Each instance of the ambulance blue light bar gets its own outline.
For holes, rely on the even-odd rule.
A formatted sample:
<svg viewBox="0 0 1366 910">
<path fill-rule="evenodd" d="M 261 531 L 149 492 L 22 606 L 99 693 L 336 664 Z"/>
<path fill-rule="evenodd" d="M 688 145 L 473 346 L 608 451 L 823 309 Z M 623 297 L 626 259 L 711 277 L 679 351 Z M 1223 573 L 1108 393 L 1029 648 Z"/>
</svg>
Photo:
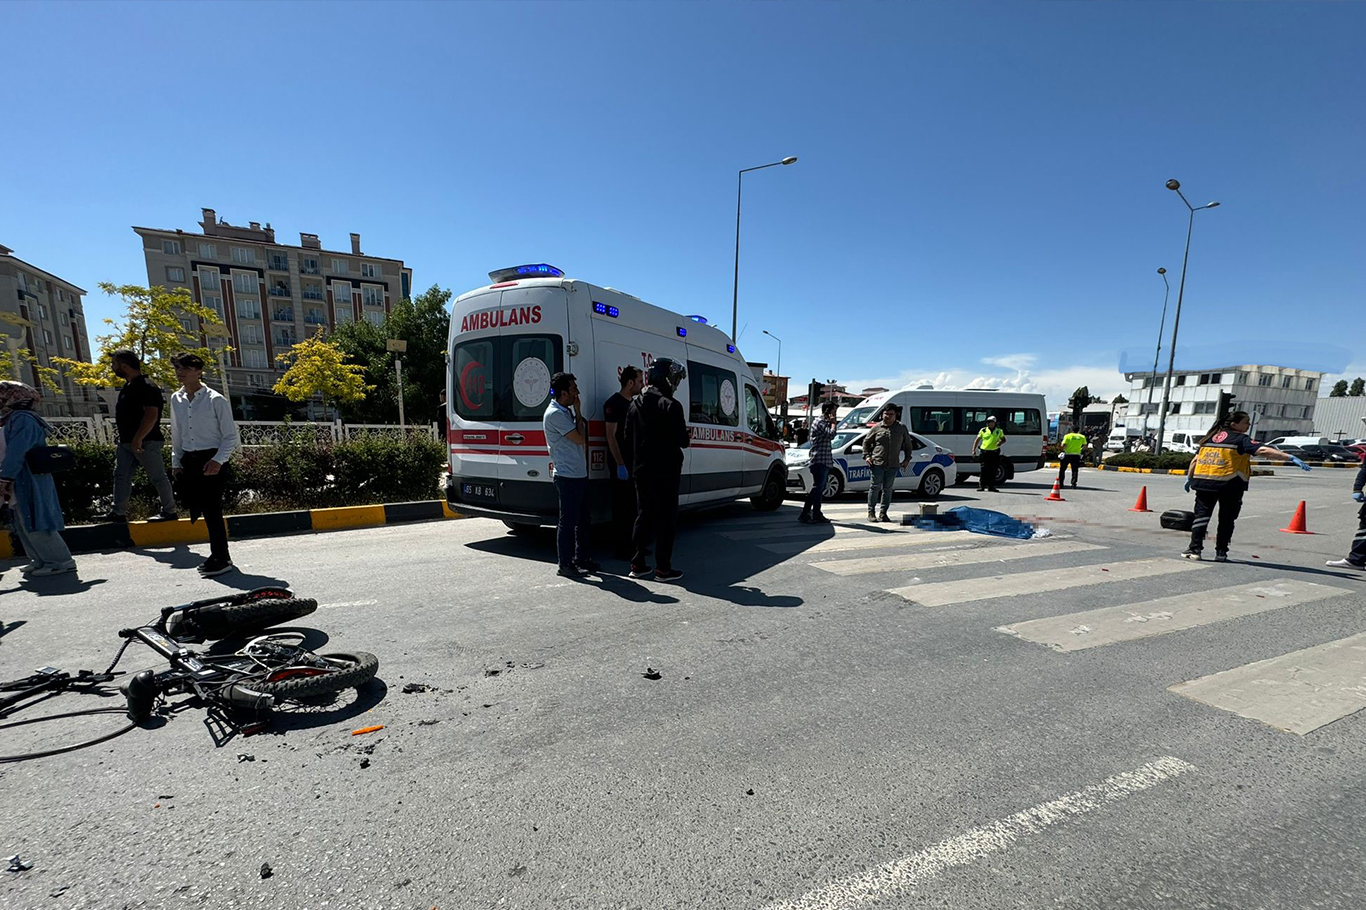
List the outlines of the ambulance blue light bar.
<svg viewBox="0 0 1366 910">
<path fill-rule="evenodd" d="M 704 316 L 698 315 L 690 315 L 686 317 L 692 320 L 701 324 L 708 324 L 708 320 Z"/>
<path fill-rule="evenodd" d="M 727 351 L 732 354 L 736 353 L 736 346 L 732 344 L 727 344 Z"/>
<path fill-rule="evenodd" d="M 619 307 L 609 305 L 599 302 L 593 302 L 593 308 L 595 313 L 608 316 L 612 318 L 618 318 L 619 314 Z"/>
<path fill-rule="evenodd" d="M 496 270 L 488 273 L 492 283 L 500 283 L 516 278 L 560 278 L 564 276 L 564 272 L 560 269 L 544 263 L 522 265 Z"/>
<path fill-rule="evenodd" d="M 676 332 L 678 337 L 682 338 L 687 336 L 687 329 L 681 326 L 676 328 Z"/>
</svg>

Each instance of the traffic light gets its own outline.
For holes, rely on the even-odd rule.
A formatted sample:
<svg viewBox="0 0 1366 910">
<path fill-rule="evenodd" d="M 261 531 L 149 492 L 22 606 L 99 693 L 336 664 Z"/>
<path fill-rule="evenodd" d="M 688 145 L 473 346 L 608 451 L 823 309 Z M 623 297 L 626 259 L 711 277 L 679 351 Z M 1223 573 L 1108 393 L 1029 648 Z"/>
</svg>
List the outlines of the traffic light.
<svg viewBox="0 0 1366 910">
<path fill-rule="evenodd" d="M 1221 392 L 1219 396 L 1217 411 L 1217 420 L 1222 422 L 1233 410 L 1233 403 L 1236 399 L 1232 392 Z"/>
<path fill-rule="evenodd" d="M 808 405 L 807 409 L 808 415 L 812 414 L 818 409 L 822 388 L 820 383 L 814 379 L 809 383 L 808 394 Z"/>
</svg>

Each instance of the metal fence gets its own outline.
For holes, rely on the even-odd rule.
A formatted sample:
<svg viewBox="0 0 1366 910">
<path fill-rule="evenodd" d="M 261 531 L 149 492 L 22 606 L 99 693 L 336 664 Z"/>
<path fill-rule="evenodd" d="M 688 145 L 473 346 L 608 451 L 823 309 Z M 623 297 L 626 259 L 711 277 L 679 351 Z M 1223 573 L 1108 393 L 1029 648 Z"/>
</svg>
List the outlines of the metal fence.
<svg viewBox="0 0 1366 910">
<path fill-rule="evenodd" d="M 439 439 L 437 424 L 396 425 L 346 424 L 340 422 L 238 421 L 237 425 L 243 446 L 280 444 L 286 441 L 304 440 L 317 444 L 346 441 L 366 436 L 413 437 Z M 87 417 L 45 417 L 52 428 L 49 438 L 54 442 L 93 442 L 113 445 L 119 441 L 116 423 L 106 416 Z M 172 431 L 168 420 L 161 421 L 162 434 L 169 440 Z"/>
</svg>

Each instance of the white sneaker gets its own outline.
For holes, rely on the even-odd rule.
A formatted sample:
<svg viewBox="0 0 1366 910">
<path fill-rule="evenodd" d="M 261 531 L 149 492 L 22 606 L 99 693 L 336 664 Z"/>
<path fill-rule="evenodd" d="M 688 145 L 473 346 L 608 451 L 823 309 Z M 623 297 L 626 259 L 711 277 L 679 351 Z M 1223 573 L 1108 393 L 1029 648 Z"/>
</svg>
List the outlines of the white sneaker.
<svg viewBox="0 0 1366 910">
<path fill-rule="evenodd" d="M 77 568 L 76 562 L 72 559 L 67 562 L 58 564 L 46 564 L 29 574 L 33 577 L 45 577 L 58 575 L 75 572 Z"/>
<path fill-rule="evenodd" d="M 1346 568 L 1355 569 L 1359 571 L 1366 571 L 1366 565 L 1359 565 L 1354 563 L 1349 560 L 1344 558 L 1338 560 L 1328 561 L 1324 564 L 1329 567 L 1338 568 Z"/>
</svg>

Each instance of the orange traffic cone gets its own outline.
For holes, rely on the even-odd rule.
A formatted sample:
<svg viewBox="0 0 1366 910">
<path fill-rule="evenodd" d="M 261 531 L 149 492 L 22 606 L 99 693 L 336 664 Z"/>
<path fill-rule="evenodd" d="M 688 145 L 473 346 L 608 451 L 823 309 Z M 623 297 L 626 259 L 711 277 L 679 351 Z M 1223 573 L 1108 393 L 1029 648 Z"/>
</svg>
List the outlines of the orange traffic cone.
<svg viewBox="0 0 1366 910">
<path fill-rule="evenodd" d="M 1055 481 L 1051 493 L 1046 497 L 1046 501 L 1065 501 L 1061 494 L 1061 487 L 1059 479 L 1055 479 Z"/>
<path fill-rule="evenodd" d="M 1146 485 L 1141 488 L 1140 493 L 1134 506 L 1128 511 L 1139 512 L 1150 512 L 1147 501 Z"/>
<path fill-rule="evenodd" d="M 1314 533 L 1307 530 L 1306 511 L 1306 505 L 1305 501 L 1301 501 L 1296 510 L 1289 527 L 1278 529 L 1283 532 L 1295 534 L 1310 534 Z"/>
</svg>

